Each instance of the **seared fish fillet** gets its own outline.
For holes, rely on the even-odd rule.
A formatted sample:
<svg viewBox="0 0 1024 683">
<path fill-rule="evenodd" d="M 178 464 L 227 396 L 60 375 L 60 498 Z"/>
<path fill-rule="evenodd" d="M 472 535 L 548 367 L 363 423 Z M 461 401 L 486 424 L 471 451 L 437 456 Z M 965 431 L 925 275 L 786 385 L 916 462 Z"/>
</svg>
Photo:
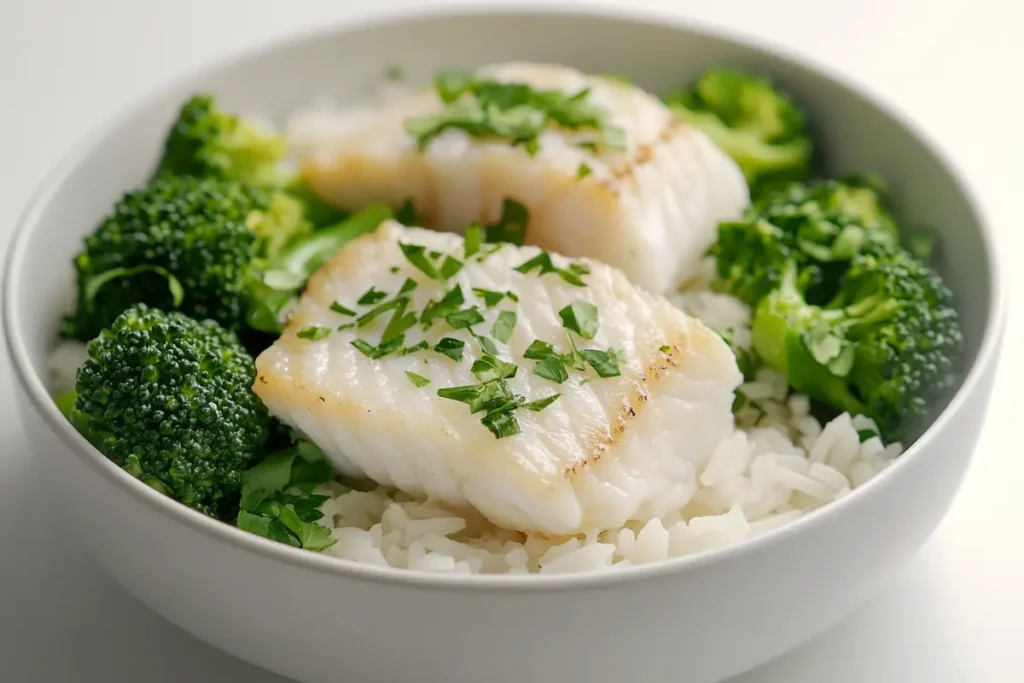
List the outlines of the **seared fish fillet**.
<svg viewBox="0 0 1024 683">
<path fill-rule="evenodd" d="M 504 83 L 525 83 L 533 88 L 570 94 L 589 89 L 586 101 L 605 113 L 606 123 L 622 130 L 624 147 L 593 149 L 594 130 L 550 126 L 540 136 L 535 154 L 502 138 L 475 136 L 458 129 L 447 129 L 421 152 L 414 137 L 404 129 L 407 120 L 439 113 L 446 108 L 434 87 L 335 115 L 321 113 L 301 116 L 292 122 L 291 131 L 309 185 L 327 201 L 350 211 L 372 202 L 386 202 L 396 208 L 411 199 L 421 226 L 461 233 L 473 220 L 492 225 L 499 220 L 504 199 L 511 197 L 530 212 L 525 242 L 571 257 L 589 257 L 619 268 L 635 283 L 654 293 L 668 293 L 692 275 L 702 254 L 715 241 L 717 223 L 738 218 L 749 204 L 747 185 L 737 165 L 699 130 L 678 119 L 659 99 L 634 86 L 557 65 L 511 63 L 484 68 L 479 75 Z"/>
<path fill-rule="evenodd" d="M 516 530 L 561 535 L 618 527 L 627 521 L 666 513 L 685 504 L 694 493 L 697 474 L 719 441 L 733 431 L 731 404 L 741 376 L 731 350 L 717 334 L 663 300 L 632 285 L 620 271 L 594 261 L 574 262 L 532 246 L 486 245 L 468 259 L 462 237 L 389 222 L 344 247 L 312 277 L 282 336 L 258 357 L 254 389 L 274 415 L 319 445 L 339 471 L 464 508 L 471 506 L 498 525 Z M 409 305 L 399 313 L 416 317 L 394 352 L 373 358 L 396 310 L 389 309 L 360 326 L 351 323 L 376 307 L 385 306 L 404 288 Z M 480 392 L 482 381 L 493 389 L 503 381 L 483 373 L 503 366 L 507 394 L 475 414 L 468 403 L 440 396 L 439 391 Z M 425 265 L 428 271 L 446 255 L 465 264 L 445 282 L 428 275 L 412 263 L 433 253 L 436 258 Z M 534 373 L 545 342 L 566 358 L 548 362 L 566 370 L 563 382 Z M 488 411 L 516 396 L 521 403 L 542 401 L 560 393 L 549 405 L 522 406 L 506 413 L 514 418 L 487 426 Z M 450 301 L 457 287 L 464 303 L 432 307 L 455 315 L 437 317 L 427 330 L 422 323 L 430 302 Z M 503 311 L 515 313 L 515 325 L 504 332 L 493 328 Z M 460 326 L 472 307 L 484 317 L 469 329 Z M 434 349 L 440 342 L 443 349 L 463 344 L 459 360 Z M 569 337 L 585 360 L 574 367 Z M 618 377 L 609 371 L 609 361 L 618 365 Z M 597 353 L 614 349 L 611 360 Z"/>
</svg>

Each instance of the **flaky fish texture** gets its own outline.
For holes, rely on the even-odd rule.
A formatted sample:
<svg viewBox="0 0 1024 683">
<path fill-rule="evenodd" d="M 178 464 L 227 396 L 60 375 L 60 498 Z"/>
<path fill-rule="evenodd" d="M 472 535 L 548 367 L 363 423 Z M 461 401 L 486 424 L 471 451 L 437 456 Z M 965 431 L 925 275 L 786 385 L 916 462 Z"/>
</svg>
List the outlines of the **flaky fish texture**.
<svg viewBox="0 0 1024 683">
<path fill-rule="evenodd" d="M 594 261 L 572 261 L 532 246 L 486 245 L 468 259 L 462 237 L 389 222 L 344 247 L 312 277 L 282 336 L 258 357 L 254 389 L 274 415 L 316 443 L 344 475 L 368 477 L 378 483 L 463 508 L 474 508 L 497 525 L 520 531 L 564 535 L 618 527 L 630 520 L 665 514 L 686 504 L 695 492 L 697 475 L 721 439 L 732 433 L 734 391 L 742 379 L 733 353 L 719 335 L 662 299 L 634 286 L 620 271 Z M 519 432 L 499 438 L 467 404 L 438 395 L 441 389 L 478 385 L 487 378 L 473 372 L 489 343 L 498 360 L 517 367 L 503 382 L 522 403 L 560 396 L 540 411 L 522 407 L 512 411 Z M 352 325 L 376 306 L 384 306 L 402 290 L 409 301 L 406 312 L 419 320 L 405 331 L 401 349 L 376 359 L 356 347 L 363 342 L 378 348 L 394 310 Z M 423 312 L 457 288 L 463 294 L 462 312 L 475 306 L 485 320 L 459 330 L 459 314 L 423 327 Z M 567 378 L 560 383 L 534 373 L 537 361 L 523 357 L 538 339 L 566 358 Z M 437 263 L 449 256 L 465 265 L 447 280 L 435 279 L 414 264 L 401 245 Z M 619 376 L 599 376 L 590 363 L 573 363 L 573 345 L 579 354 L 613 350 Z M 433 349 L 445 337 L 465 344 L 459 361 Z M 516 313 L 510 336 L 492 328 L 503 310 Z M 515 269 L 525 263 L 543 263 L 549 256 L 551 267 Z M 596 309 L 596 334 L 586 304 Z"/>
<path fill-rule="evenodd" d="M 701 132 L 678 118 L 658 98 L 632 85 L 557 65 L 511 62 L 482 69 L 479 75 L 505 83 L 524 83 L 537 89 L 575 94 L 588 89 L 587 101 L 606 113 L 606 122 L 624 131 L 624 147 L 595 149 L 581 142 L 594 139 L 594 131 L 551 127 L 541 134 L 535 154 L 504 139 L 475 137 L 457 129 L 448 129 L 420 152 L 415 139 L 404 129 L 405 121 L 442 112 L 444 105 L 433 87 L 390 98 L 384 103 L 331 114 L 310 112 L 295 119 L 291 128 L 306 179 L 316 193 L 338 206 L 352 211 L 377 200 L 397 207 L 411 199 L 422 226 L 461 233 L 474 220 L 488 225 L 499 220 L 504 199 L 512 198 L 530 211 L 525 242 L 571 257 L 589 257 L 621 269 L 634 283 L 654 293 L 669 293 L 694 274 L 701 256 L 715 240 L 717 223 L 738 218 L 749 204 L 749 192 L 739 167 Z"/>
</svg>

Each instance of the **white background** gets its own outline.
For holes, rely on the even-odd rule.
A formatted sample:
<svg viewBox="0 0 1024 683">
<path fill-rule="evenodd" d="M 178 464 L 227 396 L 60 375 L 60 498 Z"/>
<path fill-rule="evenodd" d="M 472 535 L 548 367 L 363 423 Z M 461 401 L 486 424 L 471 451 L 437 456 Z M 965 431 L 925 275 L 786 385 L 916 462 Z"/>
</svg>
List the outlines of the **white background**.
<svg viewBox="0 0 1024 683">
<path fill-rule="evenodd" d="M 773 663 L 729 683 L 995 683 L 1024 681 L 1024 503 L 1024 458 L 1010 404 L 1021 377 L 1022 316 L 1011 316 L 1001 375 L 973 467 L 953 509 L 917 560 L 873 601 L 828 634 Z M 996 229 L 1001 232 L 1011 268 L 1024 234 L 1024 143 L 1021 87 L 1023 11 L 1006 0 L 816 0 L 706 0 L 702 3 L 647 0 L 643 4 L 672 7 L 684 15 L 764 36 L 832 64 L 914 115 L 944 145 L 976 185 Z M 34 187 L 67 147 L 91 127 L 170 76 L 264 39 L 382 7 L 411 6 L 409 1 L 292 0 L 0 0 L 0 233 L 4 241 Z M 11 682 L 102 680 L 108 683 L 194 681 L 284 683 L 281 679 L 234 660 L 168 625 L 127 596 L 92 566 L 62 529 L 60 505 L 33 476 L 29 451 L 16 421 L 6 357 L 0 365 L 0 677 Z"/>
</svg>

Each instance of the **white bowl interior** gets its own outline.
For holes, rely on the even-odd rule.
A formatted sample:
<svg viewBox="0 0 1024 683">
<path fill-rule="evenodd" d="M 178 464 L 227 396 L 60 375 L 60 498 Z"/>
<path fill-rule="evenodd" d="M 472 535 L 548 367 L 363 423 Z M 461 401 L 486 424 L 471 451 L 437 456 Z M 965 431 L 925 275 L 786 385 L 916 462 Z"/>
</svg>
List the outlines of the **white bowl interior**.
<svg viewBox="0 0 1024 683">
<path fill-rule="evenodd" d="M 674 27 L 596 16 L 486 13 L 482 14 L 409 19 L 358 30 L 327 34 L 266 50 L 181 81 L 133 111 L 83 150 L 29 218 L 30 234 L 23 235 L 9 275 L 15 307 L 12 332 L 25 347 L 38 378 L 44 382 L 47 356 L 68 298 L 70 264 L 82 241 L 121 194 L 146 179 L 159 153 L 160 143 L 183 98 L 202 88 L 217 93 L 226 107 L 279 119 L 323 96 L 344 102 L 366 95 L 391 63 L 401 65 L 410 81 L 426 81 L 439 67 L 476 65 L 507 60 L 553 61 L 572 65 L 587 71 L 621 73 L 654 93 L 679 87 L 709 64 L 727 62 L 754 68 L 774 76 L 806 110 L 818 140 L 823 168 L 832 173 L 878 171 L 891 183 L 898 215 L 907 224 L 935 228 L 941 240 L 941 268 L 956 295 L 966 331 L 965 374 L 969 371 L 992 321 L 991 255 L 979 221 L 957 179 L 906 126 L 848 88 L 808 68 L 750 46 Z"/>
</svg>

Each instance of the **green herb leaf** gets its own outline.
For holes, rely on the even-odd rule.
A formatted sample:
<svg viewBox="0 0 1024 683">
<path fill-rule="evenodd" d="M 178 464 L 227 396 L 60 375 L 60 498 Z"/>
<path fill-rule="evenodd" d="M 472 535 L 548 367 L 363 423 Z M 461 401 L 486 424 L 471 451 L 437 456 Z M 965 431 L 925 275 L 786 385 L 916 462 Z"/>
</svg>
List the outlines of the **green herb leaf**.
<svg viewBox="0 0 1024 683">
<path fill-rule="evenodd" d="M 405 313 L 405 305 L 403 304 L 396 310 L 382 334 L 381 340 L 381 344 L 385 344 L 394 338 L 401 335 L 416 324 L 417 319 L 414 313 Z"/>
<path fill-rule="evenodd" d="M 579 275 L 588 273 L 589 269 L 583 264 L 574 264 L 565 270 L 554 266 L 550 253 L 544 251 L 513 269 L 524 274 L 529 274 L 535 270 L 539 270 L 539 275 L 555 273 L 570 285 L 582 287 L 586 285 Z"/>
<path fill-rule="evenodd" d="M 463 354 L 465 342 L 459 339 L 448 337 L 443 337 L 434 347 L 434 351 L 446 356 L 457 362 L 461 361 Z"/>
<path fill-rule="evenodd" d="M 586 339 L 593 339 L 598 330 L 598 311 L 596 306 L 590 302 L 575 301 L 558 312 L 565 328 L 575 332 Z"/>
<path fill-rule="evenodd" d="M 426 350 L 430 348 L 429 344 L 426 340 L 422 340 L 414 345 L 400 349 L 396 354 L 400 356 L 408 355 L 422 350 Z"/>
<path fill-rule="evenodd" d="M 386 298 L 389 295 L 385 292 L 377 290 L 373 285 L 357 301 L 357 305 L 372 305 L 377 303 Z"/>
<path fill-rule="evenodd" d="M 568 374 L 565 365 L 560 357 L 556 355 L 551 355 L 537 362 L 534 367 L 534 374 L 559 384 L 565 382 L 568 378 Z"/>
<path fill-rule="evenodd" d="M 672 347 L 668 345 L 663 345 L 659 347 L 659 351 L 665 354 L 667 354 L 671 352 L 672 351 Z"/>
<path fill-rule="evenodd" d="M 517 434 L 521 432 L 521 428 L 513 412 L 508 410 L 499 410 L 486 414 L 481 421 L 492 433 L 498 439 L 509 437 Z"/>
<path fill-rule="evenodd" d="M 470 329 L 470 332 L 478 342 L 483 352 L 493 356 L 499 355 L 497 349 L 492 341 L 488 337 L 475 334 Z"/>
<path fill-rule="evenodd" d="M 361 339 L 356 339 L 350 342 L 355 348 L 365 355 L 374 360 L 379 359 L 397 351 L 402 347 L 404 340 L 404 335 L 399 335 L 376 347 Z"/>
<path fill-rule="evenodd" d="M 483 231 L 481 227 L 478 223 L 473 223 L 467 229 L 464 240 L 464 256 L 467 260 L 472 256 L 478 252 L 483 242 Z"/>
<path fill-rule="evenodd" d="M 436 267 L 429 259 L 427 255 L 425 246 L 400 242 L 399 246 L 403 254 L 410 263 L 430 278 L 436 280 L 442 279 Z"/>
<path fill-rule="evenodd" d="M 384 313 L 392 310 L 399 309 L 403 312 L 408 303 L 408 298 L 404 297 L 395 298 L 380 304 L 358 318 L 357 323 L 360 328 L 365 326 Z"/>
<path fill-rule="evenodd" d="M 406 375 L 409 379 L 416 387 L 421 388 L 429 385 L 431 380 L 418 374 L 411 371 L 406 371 Z"/>
<path fill-rule="evenodd" d="M 525 206 L 512 198 L 504 198 L 502 206 L 502 210 L 499 220 L 486 228 L 486 242 L 504 242 L 522 246 L 525 240 L 529 215 Z"/>
<path fill-rule="evenodd" d="M 540 360 L 557 355 L 554 350 L 553 346 L 549 343 L 538 339 L 533 341 L 528 347 L 524 353 L 523 357 L 527 359 Z"/>
<path fill-rule="evenodd" d="M 395 213 L 395 220 L 400 223 L 406 226 L 414 226 L 418 225 L 418 221 L 415 206 L 411 199 L 406 199 Z"/>
<path fill-rule="evenodd" d="M 577 169 L 577 178 L 582 179 L 592 174 L 592 169 L 587 163 L 581 162 Z"/>
<path fill-rule="evenodd" d="M 523 404 L 521 407 L 524 409 L 536 412 L 543 410 L 557 400 L 562 395 L 559 393 L 555 393 L 544 398 Z"/>
<path fill-rule="evenodd" d="M 479 288 L 473 288 L 472 290 L 473 294 L 483 299 L 486 308 L 491 308 L 499 303 L 506 297 L 507 293 Z"/>
<path fill-rule="evenodd" d="M 401 296 L 415 290 L 418 285 L 418 283 L 410 278 L 407 278 L 397 293 L 395 297 Z"/>
<path fill-rule="evenodd" d="M 463 329 L 471 327 L 484 321 L 484 317 L 475 306 L 451 313 L 445 316 L 446 322 L 455 329 Z"/>
<path fill-rule="evenodd" d="M 517 316 L 515 311 L 505 311 L 500 312 L 491 329 L 491 335 L 500 342 L 504 343 L 508 343 L 514 331 L 517 321 Z"/>
<path fill-rule="evenodd" d="M 464 266 L 463 262 L 449 255 L 445 257 L 439 272 L 442 280 L 445 280 L 449 279 L 458 273 Z"/>
<path fill-rule="evenodd" d="M 315 341 L 323 339 L 328 336 L 331 332 L 330 328 L 315 326 L 308 326 L 299 330 L 296 334 L 296 336 L 303 339 Z"/>
<path fill-rule="evenodd" d="M 339 302 L 335 301 L 330 305 L 330 310 L 339 314 L 349 316 L 355 316 L 356 312 L 346 307 Z"/>
<path fill-rule="evenodd" d="M 460 285 L 456 285 L 448 290 L 439 302 L 430 301 L 425 307 L 420 319 L 424 329 L 428 329 L 437 318 L 442 318 L 455 312 L 464 304 L 464 296 Z"/>
<path fill-rule="evenodd" d="M 486 355 L 476 360 L 471 367 L 471 372 L 482 382 L 487 382 L 514 377 L 518 370 L 518 366 L 512 363 L 508 363 L 490 355 Z"/>
<path fill-rule="evenodd" d="M 599 377 L 606 378 L 618 376 L 621 374 L 616 357 L 614 353 L 596 350 L 582 350 L 580 353 L 590 366 L 595 370 Z"/>
</svg>

